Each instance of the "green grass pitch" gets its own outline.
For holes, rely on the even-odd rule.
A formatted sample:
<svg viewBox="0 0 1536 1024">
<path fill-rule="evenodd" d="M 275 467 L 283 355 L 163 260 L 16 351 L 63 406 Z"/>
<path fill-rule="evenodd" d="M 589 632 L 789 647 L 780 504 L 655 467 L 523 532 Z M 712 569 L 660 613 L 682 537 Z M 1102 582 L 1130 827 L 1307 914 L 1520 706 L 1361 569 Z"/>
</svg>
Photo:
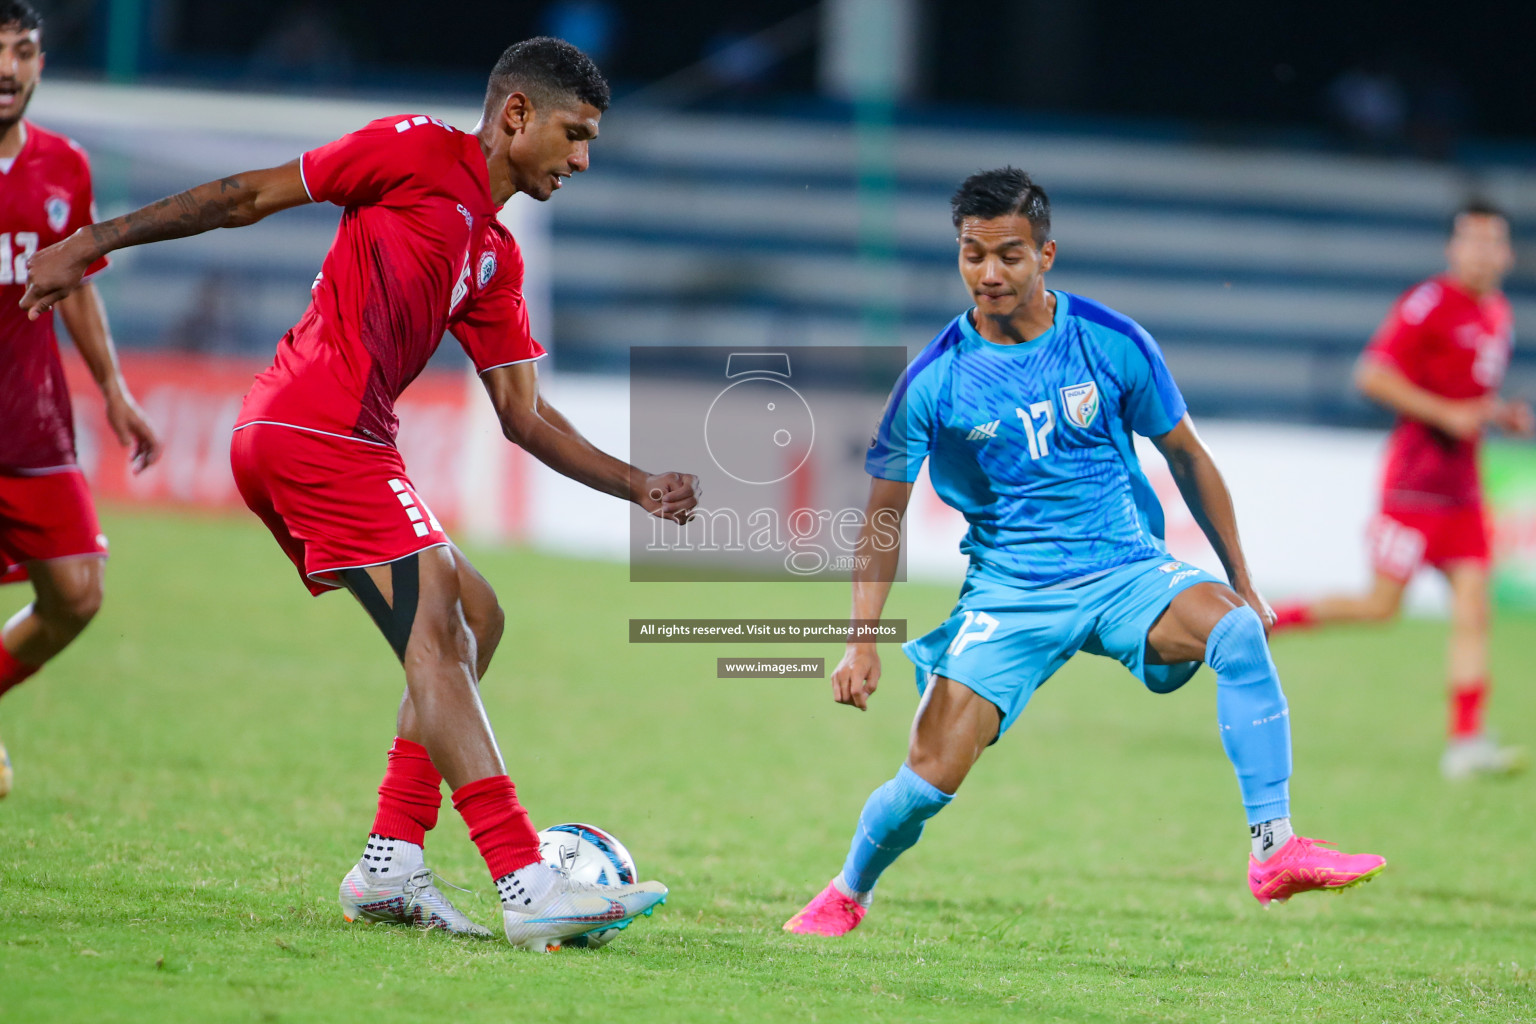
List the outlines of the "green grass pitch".
<svg viewBox="0 0 1536 1024">
<path fill-rule="evenodd" d="M 347 597 L 307 598 L 271 540 L 249 520 L 116 513 L 107 518 L 114 551 L 105 610 L 78 644 L 0 705 L 0 729 L 16 765 L 17 791 L 0 805 L 0 1021 L 743 1021 L 1505 1021 L 1536 1020 L 1536 780 L 1451 786 L 1438 779 L 1443 626 L 1426 622 L 1283 638 L 1275 647 L 1291 701 L 1297 754 L 1293 796 L 1300 831 L 1389 857 L 1381 879 L 1338 896 L 1309 895 L 1265 912 L 1245 889 L 1246 833 L 1234 778 L 1218 744 L 1210 673 L 1170 697 L 1150 696 L 1115 663 L 1083 656 L 1050 683 L 915 849 L 887 875 L 870 918 L 845 941 L 786 936 L 779 925 L 836 871 L 862 800 L 899 765 L 915 700 L 910 668 L 893 646 L 870 713 L 832 705 L 824 681 L 716 680 L 715 657 L 728 654 L 838 656 L 837 646 L 628 645 L 629 616 L 839 616 L 846 588 L 832 585 L 629 585 L 624 568 L 511 551 L 471 551 L 509 611 L 509 634 L 483 688 L 511 772 L 538 825 L 585 819 L 614 830 L 673 897 L 607 949 L 533 956 L 490 943 L 342 922 L 335 889 L 365 838 L 402 678 L 386 645 Z M 1510 739 L 1534 740 L 1536 620 L 1506 617 L 1498 622 L 1493 716 Z M 493 890 L 450 805 L 429 844 L 430 864 L 477 894 L 459 905 L 497 928 Z M 954 589 L 898 585 L 889 611 L 920 633 L 947 611 Z M 24 588 L 0 590 L 0 614 L 21 604 Z"/>
</svg>

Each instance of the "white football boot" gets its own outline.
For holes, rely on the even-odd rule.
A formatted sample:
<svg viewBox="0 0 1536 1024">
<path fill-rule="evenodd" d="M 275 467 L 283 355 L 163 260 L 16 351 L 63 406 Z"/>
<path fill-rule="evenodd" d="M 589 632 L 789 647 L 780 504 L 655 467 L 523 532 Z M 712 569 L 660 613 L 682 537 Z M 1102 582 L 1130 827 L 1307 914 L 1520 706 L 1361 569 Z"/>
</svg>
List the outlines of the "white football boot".
<svg viewBox="0 0 1536 1024">
<path fill-rule="evenodd" d="M 0 742 L 0 798 L 7 796 L 11 790 L 13 781 L 13 773 L 8 754 L 3 742 Z"/>
<path fill-rule="evenodd" d="M 594 947 L 604 945 L 641 915 L 650 916 L 656 906 L 665 903 L 668 893 L 666 885 L 652 881 L 626 885 L 599 885 L 573 881 L 562 869 L 549 866 L 557 875 L 554 887 L 541 899 L 527 907 L 517 908 L 503 901 L 504 930 L 508 940 L 514 947 L 536 952 L 551 952 L 565 945 Z"/>
<path fill-rule="evenodd" d="M 427 930 L 440 929 L 453 934 L 488 938 L 493 934 L 463 914 L 437 889 L 431 869 L 423 867 L 390 875 L 371 874 L 360 864 L 353 867 L 340 883 L 339 901 L 346 920 L 409 925 Z"/>
<path fill-rule="evenodd" d="M 1483 775 L 1509 775 L 1519 772 L 1526 766 L 1527 758 L 1524 748 L 1500 746 L 1492 735 L 1486 733 L 1470 738 L 1450 741 L 1442 757 L 1440 766 L 1442 774 L 1447 780 L 1460 781 Z"/>
</svg>

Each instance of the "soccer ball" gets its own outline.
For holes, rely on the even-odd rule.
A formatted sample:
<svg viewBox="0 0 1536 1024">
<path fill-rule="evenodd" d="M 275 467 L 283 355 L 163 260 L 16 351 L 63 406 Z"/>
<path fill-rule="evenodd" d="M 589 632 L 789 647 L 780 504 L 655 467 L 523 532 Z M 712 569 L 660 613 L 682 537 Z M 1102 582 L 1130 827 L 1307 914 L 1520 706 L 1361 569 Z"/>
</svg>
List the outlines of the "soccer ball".
<svg viewBox="0 0 1536 1024">
<path fill-rule="evenodd" d="M 637 882 L 638 875 L 634 859 L 620 841 L 608 832 L 593 825 L 578 823 L 565 823 L 552 826 L 538 832 L 540 856 L 544 861 L 561 868 L 575 881 L 600 885 L 621 885 Z M 563 945 L 584 948 L 599 948 L 617 937 L 622 928 L 614 927 L 565 941 Z"/>
</svg>

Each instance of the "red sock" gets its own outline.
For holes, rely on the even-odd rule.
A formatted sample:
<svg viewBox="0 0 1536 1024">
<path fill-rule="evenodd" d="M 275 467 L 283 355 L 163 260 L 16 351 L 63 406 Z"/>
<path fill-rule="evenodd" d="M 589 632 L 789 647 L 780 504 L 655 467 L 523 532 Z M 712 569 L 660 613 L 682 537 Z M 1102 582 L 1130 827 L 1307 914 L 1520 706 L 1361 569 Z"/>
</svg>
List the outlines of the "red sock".
<svg viewBox="0 0 1536 1024">
<path fill-rule="evenodd" d="M 440 788 L 443 779 L 431 761 L 425 747 L 397 736 L 388 754 L 388 765 L 379 789 L 379 802 L 371 833 L 418 845 L 424 845 L 425 833 L 436 826 L 441 800 Z"/>
<path fill-rule="evenodd" d="M 1273 628 L 1274 633 L 1284 629 L 1309 626 L 1314 624 L 1315 620 L 1309 605 L 1297 602 L 1278 605 L 1274 606 L 1276 618 Z"/>
<path fill-rule="evenodd" d="M 518 869 L 539 860 L 539 841 L 528 815 L 517 800 L 514 784 L 506 775 L 485 778 L 466 784 L 453 792 L 453 803 L 468 827 L 470 837 L 486 861 L 494 881 Z"/>
<path fill-rule="evenodd" d="M 18 660 L 6 650 L 4 646 L 0 643 L 0 696 L 38 671 L 38 667 L 27 664 Z"/>
<path fill-rule="evenodd" d="M 1487 679 L 1479 679 L 1466 683 L 1452 685 L 1450 697 L 1450 734 L 1453 739 L 1467 739 L 1481 734 L 1483 728 L 1482 715 L 1488 692 Z"/>
</svg>

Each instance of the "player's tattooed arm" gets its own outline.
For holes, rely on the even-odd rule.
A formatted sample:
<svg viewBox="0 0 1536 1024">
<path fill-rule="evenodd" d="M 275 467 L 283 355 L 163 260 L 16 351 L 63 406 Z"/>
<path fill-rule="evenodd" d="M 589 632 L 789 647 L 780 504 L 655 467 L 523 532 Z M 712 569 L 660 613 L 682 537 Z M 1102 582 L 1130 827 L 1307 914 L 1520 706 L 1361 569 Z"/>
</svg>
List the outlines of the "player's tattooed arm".
<svg viewBox="0 0 1536 1024">
<path fill-rule="evenodd" d="M 565 418 L 538 393 L 536 363 L 530 361 L 487 370 L 481 376 L 507 438 L 559 473 L 597 490 L 634 502 L 652 515 L 682 523 L 691 520 L 700 492 L 697 476 L 676 472 L 651 474 L 603 452 L 581 435 Z"/>
<path fill-rule="evenodd" d="M 1170 431 L 1152 440 L 1167 461 L 1171 474 L 1186 505 L 1220 560 L 1233 589 L 1254 608 L 1268 628 L 1274 615 L 1254 586 L 1240 540 L 1234 505 L 1228 488 L 1210 452 L 1199 437 L 1187 413 Z"/>
<path fill-rule="evenodd" d="M 249 225 L 277 211 L 310 202 L 297 160 L 278 167 L 251 171 L 207 183 L 163 199 L 119 217 L 83 227 L 64 240 L 37 253 L 29 263 L 29 286 L 20 303 L 33 319 L 76 289 L 88 268 L 107 253 L 129 246 L 189 236 L 217 228 Z"/>
</svg>

